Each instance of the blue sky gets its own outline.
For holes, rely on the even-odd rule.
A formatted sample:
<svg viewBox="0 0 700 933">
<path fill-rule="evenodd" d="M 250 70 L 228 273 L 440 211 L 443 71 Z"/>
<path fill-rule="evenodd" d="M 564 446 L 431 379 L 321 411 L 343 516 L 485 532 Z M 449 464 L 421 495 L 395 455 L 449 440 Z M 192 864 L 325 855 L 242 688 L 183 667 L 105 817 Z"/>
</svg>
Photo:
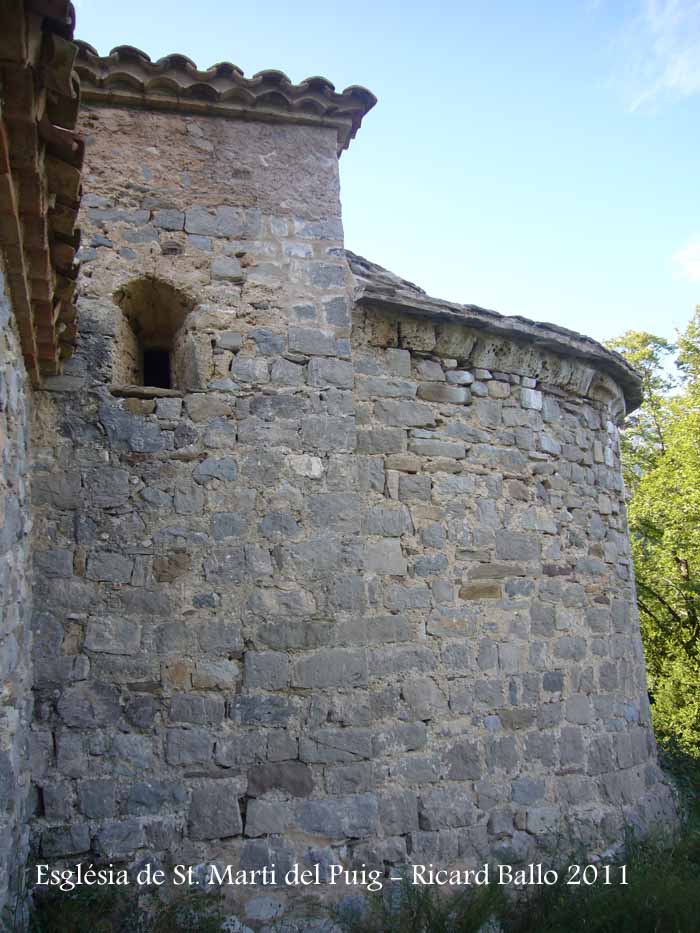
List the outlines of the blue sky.
<svg viewBox="0 0 700 933">
<path fill-rule="evenodd" d="M 353 83 L 368 86 L 380 99 L 340 162 L 346 246 L 421 285 L 433 295 L 559 324 L 604 340 L 633 327 L 671 338 L 700 302 L 700 213 L 698 199 L 700 147 L 700 0 L 465 0 L 453 2 L 305 0 L 227 3 L 220 0 L 77 0 L 77 35 L 105 54 L 118 44 L 136 45 L 154 58 L 181 51 L 203 68 L 222 60 L 233 61 L 249 75 L 266 68 L 283 69 L 295 82 L 315 73 L 329 77 L 339 90 Z"/>
</svg>

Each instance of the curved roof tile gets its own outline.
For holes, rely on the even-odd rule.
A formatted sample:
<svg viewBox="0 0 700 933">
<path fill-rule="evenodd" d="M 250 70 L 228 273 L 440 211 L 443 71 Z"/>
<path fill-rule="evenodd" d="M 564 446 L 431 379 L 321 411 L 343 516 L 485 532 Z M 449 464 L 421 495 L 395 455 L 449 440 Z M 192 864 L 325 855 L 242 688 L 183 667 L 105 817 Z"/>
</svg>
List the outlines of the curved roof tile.
<svg viewBox="0 0 700 933">
<path fill-rule="evenodd" d="M 84 42 L 77 42 L 79 50 L 76 68 L 81 80 L 83 101 L 125 106 L 172 110 L 221 116 L 254 118 L 330 126 L 338 131 L 338 154 L 346 149 L 359 128 L 363 118 L 376 102 L 375 96 L 364 87 L 352 86 L 339 93 L 330 81 L 320 76 L 310 76 L 296 86 L 281 70 L 263 70 L 247 79 L 241 69 L 229 62 L 218 63 L 202 71 L 186 56 L 174 52 L 153 62 L 145 52 L 130 46 L 117 46 L 106 56 L 99 56 L 93 47 Z"/>
<path fill-rule="evenodd" d="M 72 354 L 76 339 L 76 316 L 73 300 L 77 270 L 74 259 L 81 238 L 76 222 L 80 196 L 84 141 L 75 131 L 80 101 L 80 88 L 74 65 L 77 50 L 72 40 L 76 12 L 69 0 L 30 0 L 16 4 L 0 4 L 0 80 L 5 90 L 3 111 L 0 117 L 0 247 L 4 253 L 13 306 L 27 370 L 34 384 L 44 376 L 59 373 L 64 359 Z"/>
</svg>

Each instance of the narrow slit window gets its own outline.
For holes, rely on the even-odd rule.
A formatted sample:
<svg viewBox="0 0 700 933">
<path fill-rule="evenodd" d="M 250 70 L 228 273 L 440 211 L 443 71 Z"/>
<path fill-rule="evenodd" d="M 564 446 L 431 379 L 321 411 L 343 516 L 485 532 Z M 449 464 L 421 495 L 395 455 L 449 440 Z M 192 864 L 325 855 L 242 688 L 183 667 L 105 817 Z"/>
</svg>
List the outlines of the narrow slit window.
<svg viewBox="0 0 700 933">
<path fill-rule="evenodd" d="M 170 350 L 152 347 L 143 349 L 143 385 L 152 387 L 168 389 L 172 388 L 171 363 Z"/>
<path fill-rule="evenodd" d="M 113 381 L 127 385 L 140 386 L 156 389 L 176 390 L 181 388 L 185 363 L 183 355 L 183 336 L 186 319 L 194 304 L 191 298 L 168 283 L 154 277 L 146 276 L 132 281 L 119 288 L 114 297 L 123 314 L 120 340 L 113 368 Z"/>
</svg>

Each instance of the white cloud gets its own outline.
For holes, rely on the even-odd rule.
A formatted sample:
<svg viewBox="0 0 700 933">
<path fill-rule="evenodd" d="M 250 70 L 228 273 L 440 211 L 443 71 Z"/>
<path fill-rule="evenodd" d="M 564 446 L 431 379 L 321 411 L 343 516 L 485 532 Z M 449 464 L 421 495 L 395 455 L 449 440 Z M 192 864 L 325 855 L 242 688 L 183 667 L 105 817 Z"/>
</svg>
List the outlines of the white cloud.
<svg viewBox="0 0 700 933">
<path fill-rule="evenodd" d="M 700 282 L 700 236 L 697 236 L 690 240 L 688 244 L 677 251 L 672 257 L 681 277 L 691 282 Z"/>
<path fill-rule="evenodd" d="M 635 12 L 627 19 L 615 43 L 618 77 L 623 82 L 631 110 L 654 105 L 666 97 L 686 97 L 700 93 L 700 0 L 635 0 Z"/>
</svg>

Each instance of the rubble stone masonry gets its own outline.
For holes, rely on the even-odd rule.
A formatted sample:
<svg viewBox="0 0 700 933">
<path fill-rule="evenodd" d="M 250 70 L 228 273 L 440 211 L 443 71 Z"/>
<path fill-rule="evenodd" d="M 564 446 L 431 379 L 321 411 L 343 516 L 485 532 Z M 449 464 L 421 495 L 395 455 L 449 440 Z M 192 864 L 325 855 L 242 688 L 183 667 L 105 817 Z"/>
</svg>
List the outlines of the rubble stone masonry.
<svg viewBox="0 0 700 933">
<path fill-rule="evenodd" d="M 411 862 L 474 866 L 486 860 L 525 861 L 572 840 L 595 852 L 620 839 L 624 820 L 645 826 L 673 815 L 673 800 L 659 769 L 650 725 L 619 459 L 617 424 L 625 399 L 604 364 L 535 341 L 397 310 L 365 297 L 343 247 L 336 132 L 331 128 L 85 106 L 81 122 L 86 141 L 77 355 L 35 395 L 33 437 L 35 723 L 32 732 L 38 803 L 32 834 L 41 860 L 231 864 L 245 868 L 339 863 L 382 868 Z M 177 324 L 171 350 L 173 389 L 141 388 L 139 339 Z M 26 588 L 19 538 L 25 521 L 5 497 L 3 599 Z M 3 450 L 4 488 L 24 489 L 21 392 L 3 381 L 0 398 L 18 410 L 8 442 L 20 453 L 10 469 Z M 1 635 L 21 657 L 24 598 L 10 597 Z M 3 726 L 3 752 L 14 762 L 11 724 Z M 242 891 L 252 923 L 261 893 Z"/>
<path fill-rule="evenodd" d="M 0 797 L 3 803 L 0 818 L 0 892 L 16 894 L 21 888 L 21 878 L 29 849 L 28 807 L 30 784 L 29 736 L 32 714 L 30 639 L 31 601 L 29 556 L 31 523 L 29 503 L 29 438 L 28 383 L 17 329 L 12 315 L 4 266 L 0 255 L 0 685 Z"/>
</svg>

